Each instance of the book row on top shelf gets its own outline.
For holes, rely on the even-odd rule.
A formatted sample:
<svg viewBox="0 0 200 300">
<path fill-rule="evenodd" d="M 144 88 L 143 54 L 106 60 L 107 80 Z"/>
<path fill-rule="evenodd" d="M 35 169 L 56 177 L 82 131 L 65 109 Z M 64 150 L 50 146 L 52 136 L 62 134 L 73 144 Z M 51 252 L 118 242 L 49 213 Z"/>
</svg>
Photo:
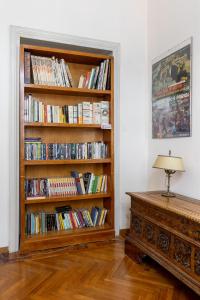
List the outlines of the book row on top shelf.
<svg viewBox="0 0 200 300">
<path fill-rule="evenodd" d="M 27 51 L 26 50 L 24 54 L 25 62 L 24 60 L 25 70 L 24 78 L 26 84 L 32 83 L 38 85 L 54 86 L 63 87 L 82 88 L 102 90 L 110 90 L 111 85 L 110 81 L 111 73 L 111 68 L 110 63 L 108 59 L 102 61 L 99 66 L 90 67 L 84 74 L 80 74 L 78 84 L 74 82 L 73 76 L 73 72 L 70 71 L 70 67 L 68 63 L 62 58 L 58 58 L 54 56 L 50 57 L 45 57 L 40 55 L 34 55 Z"/>
<path fill-rule="evenodd" d="M 20 250 L 55 248 L 70 244 L 114 238 L 114 137 L 113 118 L 114 109 L 113 98 L 113 57 L 106 55 L 28 45 L 22 45 L 20 66 L 21 70 L 20 123 Z M 76 165 L 76 170 L 72 169 L 73 165 Z"/>
</svg>

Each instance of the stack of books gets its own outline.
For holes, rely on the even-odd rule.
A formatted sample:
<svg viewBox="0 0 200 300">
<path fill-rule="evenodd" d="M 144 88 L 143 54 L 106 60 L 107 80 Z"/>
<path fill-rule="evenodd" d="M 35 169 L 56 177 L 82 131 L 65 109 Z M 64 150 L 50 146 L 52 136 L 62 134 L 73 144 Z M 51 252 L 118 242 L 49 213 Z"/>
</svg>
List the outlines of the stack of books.
<svg viewBox="0 0 200 300">
<path fill-rule="evenodd" d="M 101 62 L 100 66 L 93 68 L 85 75 L 81 75 L 79 81 L 78 88 L 98 89 L 99 90 L 110 90 L 110 64 L 108 59 Z"/>
<path fill-rule="evenodd" d="M 81 124 L 109 124 L 109 102 L 107 101 L 93 102 L 85 101 L 76 105 L 66 105 L 62 106 L 54 105 L 48 105 L 44 104 L 41 100 L 36 98 L 30 94 L 25 96 L 24 109 L 24 122 L 37 122 L 58 123 Z"/>
<path fill-rule="evenodd" d="M 79 194 L 106 193 L 107 191 L 107 175 L 96 175 L 90 172 L 84 173 L 79 173 L 73 170 L 70 177 L 63 177 L 41 178 L 29 178 L 25 179 L 25 194 L 26 200 L 43 199 L 47 197 L 59 196 L 62 197 L 71 196 Z"/>
<path fill-rule="evenodd" d="M 30 95 L 25 95 L 24 102 L 24 122 L 45 122 L 45 107 L 43 103 L 43 102 L 29 94 Z"/>
<path fill-rule="evenodd" d="M 25 52 L 25 83 L 31 83 L 31 77 L 33 77 L 33 83 L 35 84 L 53 86 L 67 87 L 71 87 L 73 86 L 73 82 L 71 72 L 70 72 L 68 64 L 66 63 L 64 59 L 60 59 L 53 57 L 46 57 L 31 55 L 30 52 Z"/>
<path fill-rule="evenodd" d="M 24 71 L 25 79 L 25 83 L 30 84 L 32 80 L 34 84 L 44 85 L 51 86 L 70 87 L 74 87 L 72 75 L 70 71 L 69 66 L 64 59 L 59 59 L 55 57 L 47 57 L 32 55 L 29 51 L 25 51 L 24 65 L 25 73 Z M 95 67 L 85 74 L 80 76 L 78 88 L 83 88 L 103 90 L 110 90 L 111 86 L 110 80 L 111 74 L 111 68 L 109 58 L 101 62 L 100 66 Z"/>
<path fill-rule="evenodd" d="M 56 231 L 81 228 L 90 227 L 101 226 L 105 224 L 106 217 L 108 210 L 104 208 L 97 207 L 93 207 L 91 211 L 88 209 L 83 208 L 79 209 L 73 209 L 69 206 L 62 207 L 57 207 L 54 212 L 27 212 L 25 221 L 26 225 L 25 230 L 26 235 L 30 235 L 39 234 L 45 233 L 49 231 Z"/>
<path fill-rule="evenodd" d="M 41 138 L 25 138 L 24 144 L 24 148 L 25 160 L 46 160 L 46 144 L 42 143 Z"/>
</svg>

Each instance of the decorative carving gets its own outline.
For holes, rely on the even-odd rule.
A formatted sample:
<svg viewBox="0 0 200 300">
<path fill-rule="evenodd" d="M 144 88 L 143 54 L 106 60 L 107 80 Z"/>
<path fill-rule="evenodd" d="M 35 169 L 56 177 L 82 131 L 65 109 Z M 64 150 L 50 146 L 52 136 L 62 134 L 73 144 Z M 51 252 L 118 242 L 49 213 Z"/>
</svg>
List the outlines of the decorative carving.
<svg viewBox="0 0 200 300">
<path fill-rule="evenodd" d="M 194 265 L 195 273 L 200 276 L 200 249 L 196 249 L 195 254 L 194 261 Z"/>
<path fill-rule="evenodd" d="M 142 233 L 142 220 L 138 217 L 135 215 L 133 215 L 132 220 L 132 228 L 133 228 L 135 233 L 137 234 L 135 235 L 141 235 Z"/>
<path fill-rule="evenodd" d="M 157 243 L 158 248 L 163 252 L 167 254 L 169 252 L 170 244 L 170 235 L 169 235 L 163 231 L 161 230 L 159 233 Z"/>
<path fill-rule="evenodd" d="M 181 265 L 187 269 L 191 269 L 191 246 L 188 245 L 182 241 L 176 238 L 175 237 L 174 244 L 174 254 L 173 256 L 176 261 L 177 262 L 181 264 Z"/>
<path fill-rule="evenodd" d="M 138 199 L 134 199 L 132 210 L 138 212 L 143 215 L 147 216 L 161 223 L 163 223 L 171 228 L 175 229 L 181 233 L 195 240 L 196 241 L 200 241 L 200 236 L 199 223 L 182 216 L 181 216 L 169 211 L 166 214 L 166 211 L 160 208 L 153 207 L 153 205 L 144 206 L 143 203 L 139 202 Z"/>
<path fill-rule="evenodd" d="M 155 244 L 155 235 L 154 226 L 151 224 L 147 223 L 146 225 L 145 223 L 144 230 L 144 238 L 149 242 L 153 244 Z"/>
<path fill-rule="evenodd" d="M 196 241 L 200 241 L 200 230 L 195 230 L 191 233 L 193 233 L 194 238 Z"/>
</svg>

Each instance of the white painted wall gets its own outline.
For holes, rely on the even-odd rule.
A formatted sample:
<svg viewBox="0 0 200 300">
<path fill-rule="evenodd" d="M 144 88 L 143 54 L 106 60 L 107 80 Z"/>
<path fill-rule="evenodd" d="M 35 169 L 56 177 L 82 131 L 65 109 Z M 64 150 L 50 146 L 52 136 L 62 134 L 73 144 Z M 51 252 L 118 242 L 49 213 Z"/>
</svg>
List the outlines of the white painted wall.
<svg viewBox="0 0 200 300">
<path fill-rule="evenodd" d="M 8 165 L 9 153 L 8 149 L 9 133 L 9 54 L 10 49 L 9 34 L 9 25 L 15 25 L 62 33 L 117 42 L 121 43 L 120 100 L 120 120 L 114 120 L 120 123 L 120 136 L 118 142 L 118 147 L 120 147 L 120 168 L 121 228 L 128 226 L 128 222 L 126 217 L 130 204 L 125 195 L 125 191 L 140 190 L 145 190 L 146 186 L 146 161 L 147 139 L 145 139 L 145 120 L 144 116 L 145 108 L 145 32 L 146 10 L 146 0 L 108 0 L 95 1 L 89 0 L 76 0 L 72 1 L 66 0 L 58 0 L 54 1 L 44 0 L 27 1 L 23 0 L 14 1 L 8 0 L 0 0 L 0 55 L 1 59 L 0 74 L 0 176 L 0 247 L 8 246 L 8 240 L 9 178 Z"/>
<path fill-rule="evenodd" d="M 200 174 L 200 101 L 199 97 L 200 93 L 200 17 L 200 0 L 161 0 L 152 0 L 148 2 L 148 19 L 147 23 L 148 33 L 148 55 L 149 77 L 149 89 L 148 93 L 149 105 L 149 116 L 151 117 L 151 60 L 165 52 L 191 36 L 193 37 L 193 69 L 192 73 L 193 79 L 192 120 L 192 137 L 175 139 L 152 140 L 151 136 L 151 118 L 148 122 L 149 126 L 148 151 L 149 155 L 148 160 L 148 183 L 149 189 L 156 189 L 164 187 L 164 175 L 161 171 L 152 169 L 153 162 L 157 154 L 167 154 L 170 148 L 173 154 L 184 158 L 186 172 L 181 174 L 175 174 L 172 179 L 172 187 L 173 191 L 190 196 L 200 198 L 200 186 L 199 182 Z"/>
</svg>

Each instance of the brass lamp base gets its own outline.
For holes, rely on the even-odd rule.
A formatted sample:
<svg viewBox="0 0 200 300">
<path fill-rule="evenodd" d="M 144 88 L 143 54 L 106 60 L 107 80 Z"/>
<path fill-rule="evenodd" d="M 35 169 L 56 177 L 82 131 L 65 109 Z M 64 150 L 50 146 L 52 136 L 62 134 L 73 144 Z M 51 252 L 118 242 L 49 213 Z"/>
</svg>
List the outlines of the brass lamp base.
<svg viewBox="0 0 200 300">
<path fill-rule="evenodd" d="M 161 194 L 162 196 L 167 197 L 176 197 L 176 194 L 175 194 L 171 192 L 165 192 Z"/>
</svg>

